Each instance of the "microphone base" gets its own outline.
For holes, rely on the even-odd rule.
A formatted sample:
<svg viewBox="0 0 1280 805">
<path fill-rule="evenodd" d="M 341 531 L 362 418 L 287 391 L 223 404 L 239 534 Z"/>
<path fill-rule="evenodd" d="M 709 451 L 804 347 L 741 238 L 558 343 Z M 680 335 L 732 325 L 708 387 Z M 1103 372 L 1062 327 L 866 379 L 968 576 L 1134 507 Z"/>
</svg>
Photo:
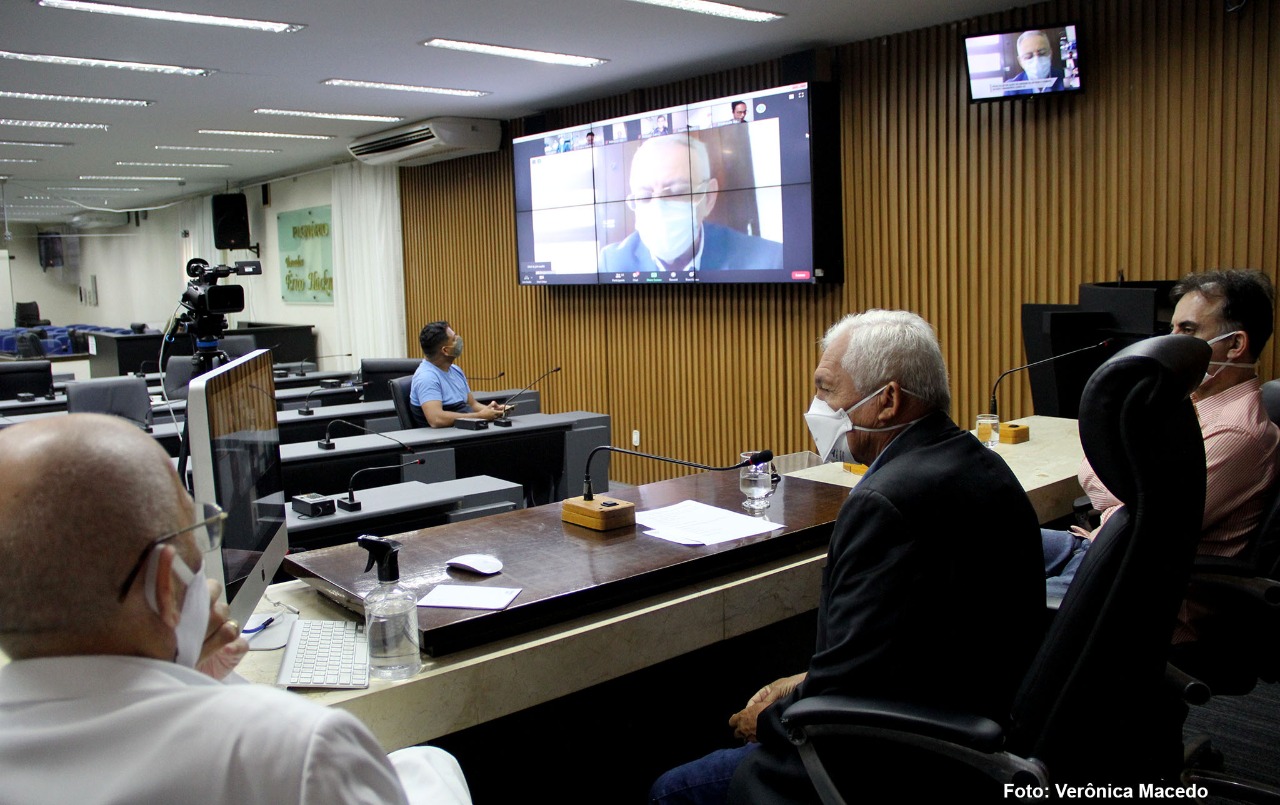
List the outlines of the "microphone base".
<svg viewBox="0 0 1280 805">
<path fill-rule="evenodd" d="M 491 421 L 493 426 L 500 427 L 510 427 L 513 425 L 513 421 L 509 419 L 496 419 Z"/>
<path fill-rule="evenodd" d="M 326 439 L 317 442 L 317 446 L 321 449 L 328 450 L 333 450 L 336 448 L 336 444 L 330 440 Z"/>
<path fill-rule="evenodd" d="M 335 501 L 337 508 L 345 511 L 352 512 L 361 510 L 362 506 L 361 502 L 358 500 L 349 500 L 345 498 L 339 498 Z"/>
<path fill-rule="evenodd" d="M 567 499 L 562 502 L 562 521 L 597 531 L 606 531 L 635 525 L 635 503 L 619 500 L 597 495 L 590 501 L 585 501 L 582 496 Z"/>
<path fill-rule="evenodd" d="M 307 408 L 298 409 L 298 415 L 303 416 L 310 416 L 315 414 L 314 410 Z"/>
</svg>

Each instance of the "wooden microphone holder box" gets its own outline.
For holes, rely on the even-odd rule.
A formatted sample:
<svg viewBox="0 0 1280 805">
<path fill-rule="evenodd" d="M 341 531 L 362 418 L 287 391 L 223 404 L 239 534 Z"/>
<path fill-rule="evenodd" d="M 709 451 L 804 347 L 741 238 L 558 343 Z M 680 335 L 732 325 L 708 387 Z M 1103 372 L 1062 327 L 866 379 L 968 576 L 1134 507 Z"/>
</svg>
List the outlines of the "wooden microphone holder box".
<svg viewBox="0 0 1280 805">
<path fill-rule="evenodd" d="M 599 531 L 604 531 L 634 525 L 635 521 L 635 504 L 628 501 L 622 501 L 596 495 L 593 500 L 587 501 L 581 496 L 564 500 L 562 504 L 562 521 Z"/>
<path fill-rule="evenodd" d="M 1029 441 L 1030 437 L 1029 427 L 1024 424 L 1001 423 L 999 427 L 999 442 L 1003 444 L 1017 444 Z"/>
</svg>

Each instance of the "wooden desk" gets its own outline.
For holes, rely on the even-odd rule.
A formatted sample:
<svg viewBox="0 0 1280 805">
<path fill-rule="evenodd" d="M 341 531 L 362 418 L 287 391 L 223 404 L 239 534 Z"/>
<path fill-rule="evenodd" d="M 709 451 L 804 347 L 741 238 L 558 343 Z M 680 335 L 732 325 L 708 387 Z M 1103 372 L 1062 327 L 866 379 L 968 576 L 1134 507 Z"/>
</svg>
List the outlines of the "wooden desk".
<svg viewBox="0 0 1280 805">
<path fill-rule="evenodd" d="M 311 700 L 348 710 L 369 726 L 388 750 L 427 741 L 537 705 L 812 610 L 818 603 L 827 538 L 846 491 L 834 486 L 788 478 L 780 486 L 769 516 L 790 526 L 787 532 L 726 545 L 690 548 L 639 535 L 632 528 L 611 537 L 560 523 L 558 505 L 489 517 L 480 522 L 499 544 L 525 526 L 541 531 L 526 553 L 498 553 L 508 565 L 501 575 L 472 583 L 525 587 L 531 605 L 544 600 L 550 578 L 565 571 L 588 583 L 598 576 L 616 588 L 630 584 L 618 575 L 618 558 L 634 548 L 651 559 L 671 557 L 672 572 L 657 579 L 665 591 L 633 592 L 626 603 L 596 601 L 597 608 L 523 633 L 426 660 L 422 673 L 400 682 L 372 681 L 369 690 L 305 692 Z M 742 500 L 735 473 L 697 475 L 639 487 L 625 495 L 645 509 L 692 497 L 736 508 Z M 464 523 L 397 537 L 411 542 L 410 553 L 432 564 L 418 564 L 417 583 L 428 584 L 451 576 L 439 557 L 456 548 L 467 528 Z M 302 609 L 302 617 L 333 619 L 356 617 L 299 581 L 273 586 L 268 595 Z M 250 681 L 273 683 L 280 661 L 280 651 L 250 652 L 239 671 Z M 426 622 L 469 620 L 502 613 L 469 614 L 460 610 L 419 611 Z M 575 569 L 549 566 L 557 555 L 576 554 Z M 769 551 L 782 551 L 787 555 L 750 559 Z M 265 600 L 259 611 L 273 611 Z"/>
<path fill-rule="evenodd" d="M 1072 514 L 1072 502 L 1083 493 L 1076 477 L 1083 455 L 1079 437 L 1077 420 L 1053 417 L 1033 416 L 1011 421 L 1029 426 L 1031 439 L 1021 444 L 999 444 L 992 449 L 1006 461 L 1027 493 L 1041 523 L 1046 523 Z M 798 471 L 793 475 L 848 487 L 855 486 L 860 476 L 843 471 L 841 464 L 830 463 Z"/>
</svg>

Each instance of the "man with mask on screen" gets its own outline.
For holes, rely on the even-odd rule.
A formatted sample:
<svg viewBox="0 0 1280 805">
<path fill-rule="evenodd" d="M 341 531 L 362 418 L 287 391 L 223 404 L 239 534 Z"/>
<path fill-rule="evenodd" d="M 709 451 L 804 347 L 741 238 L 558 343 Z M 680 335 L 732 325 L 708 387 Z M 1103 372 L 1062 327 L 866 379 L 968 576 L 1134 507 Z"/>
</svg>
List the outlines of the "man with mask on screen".
<svg viewBox="0 0 1280 805">
<path fill-rule="evenodd" d="M 840 509 L 830 540 L 817 618 L 817 643 L 807 671 L 762 687 L 728 723 L 746 745 L 719 751 L 662 775 L 651 791 L 652 802 L 800 802 L 817 800 L 801 761 L 781 725 L 780 714 L 802 697 L 830 694 L 888 698 L 975 712 L 1007 724 L 1010 704 L 1043 634 L 1044 590 L 1036 513 L 1007 463 L 950 420 L 947 372 L 932 327 L 910 312 L 875 310 L 845 317 L 827 332 L 814 378 L 815 398 L 805 417 L 820 454 L 846 456 L 870 466 Z M 868 802 L 900 800 L 905 770 L 912 767 L 899 752 L 871 743 L 857 745 L 855 766 Z M 941 791 L 952 795 L 956 781 L 946 774 L 922 775 L 918 758 L 910 775 L 913 796 Z"/>
<path fill-rule="evenodd" d="M 1022 32 L 1017 41 L 1017 55 L 1022 71 L 1007 83 L 1035 80 L 1055 79 L 1049 86 L 1020 89 L 1007 89 L 1004 95 L 1020 95 L 1059 91 L 1063 90 L 1064 71 L 1062 67 L 1053 64 L 1052 47 L 1049 36 L 1045 32 L 1038 30 Z"/>
<path fill-rule="evenodd" d="M 626 204 L 634 213 L 636 230 L 620 242 L 605 247 L 600 254 L 600 271 L 612 273 L 730 270 L 782 270 L 782 243 L 751 236 L 719 224 L 704 222 L 716 204 L 718 181 L 712 176 L 705 143 L 683 134 L 647 139 L 635 153 L 631 166 Z"/>
</svg>

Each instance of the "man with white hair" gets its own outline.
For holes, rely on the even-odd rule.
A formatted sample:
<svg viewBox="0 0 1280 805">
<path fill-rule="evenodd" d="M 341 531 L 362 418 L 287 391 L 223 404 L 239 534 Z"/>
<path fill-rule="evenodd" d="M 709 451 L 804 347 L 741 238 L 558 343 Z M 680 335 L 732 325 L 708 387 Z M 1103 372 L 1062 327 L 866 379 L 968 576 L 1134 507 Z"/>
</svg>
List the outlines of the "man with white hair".
<svg viewBox="0 0 1280 805">
<path fill-rule="evenodd" d="M 814 378 L 815 396 L 806 418 L 820 454 L 847 457 L 870 466 L 841 508 L 830 541 L 817 620 L 817 647 L 806 672 L 765 685 L 729 723 L 745 746 L 723 750 L 664 774 L 650 791 L 653 802 L 805 802 L 817 799 L 799 757 L 779 723 L 782 712 L 803 697 L 841 693 L 952 707 L 1008 722 L 1010 703 L 1043 635 L 1044 588 L 1037 518 L 1023 490 L 1005 462 L 950 420 L 947 374 L 934 332 L 926 321 L 909 312 L 875 310 L 845 317 L 827 332 Z M 902 799 L 901 756 L 882 746 L 862 744 L 847 766 L 858 770 L 858 790 Z M 932 782 L 947 790 L 951 781 L 916 774 L 909 778 L 913 799 Z"/>
<path fill-rule="evenodd" d="M 618 243 L 607 246 L 600 253 L 600 272 L 681 272 L 719 270 L 781 270 L 783 254 L 782 243 L 745 234 L 716 223 L 704 223 L 717 202 L 718 182 L 712 175 L 705 143 L 685 133 L 647 139 L 636 152 L 631 163 L 627 204 L 635 216 L 635 231 Z"/>
<path fill-rule="evenodd" d="M 220 683 L 247 648 L 224 604 L 210 605 L 220 591 L 216 582 L 205 581 L 203 553 L 219 545 L 224 515 L 216 506 L 193 504 L 159 444 L 128 421 L 114 417 L 80 414 L 40 420 L 0 430 L 0 647 L 10 660 L 0 671 L 0 803 L 107 802 L 204 803 L 390 803 L 411 802 L 469 803 L 468 789 L 454 758 L 435 748 L 415 747 L 388 758 L 367 728 L 349 714 L 267 686 Z"/>
</svg>

